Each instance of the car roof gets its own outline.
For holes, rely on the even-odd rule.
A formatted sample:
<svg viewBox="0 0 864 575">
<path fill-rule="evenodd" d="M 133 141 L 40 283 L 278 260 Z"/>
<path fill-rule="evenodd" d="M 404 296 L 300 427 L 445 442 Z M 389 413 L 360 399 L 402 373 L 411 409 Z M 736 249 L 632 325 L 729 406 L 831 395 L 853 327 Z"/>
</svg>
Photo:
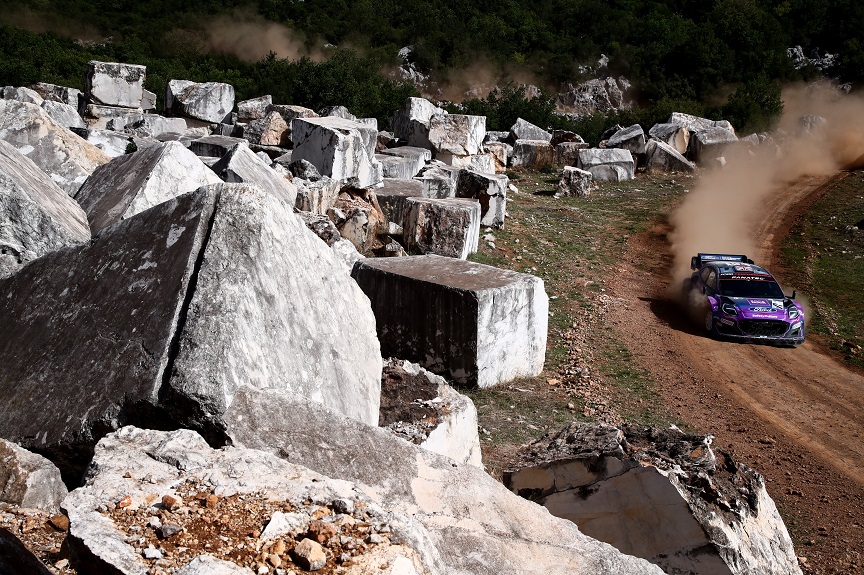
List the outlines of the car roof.
<svg viewBox="0 0 864 575">
<path fill-rule="evenodd" d="M 743 279 L 764 280 L 773 279 L 773 276 L 763 267 L 753 264 L 746 264 L 738 262 L 708 261 L 704 267 L 712 267 L 716 269 L 721 279 Z"/>
</svg>

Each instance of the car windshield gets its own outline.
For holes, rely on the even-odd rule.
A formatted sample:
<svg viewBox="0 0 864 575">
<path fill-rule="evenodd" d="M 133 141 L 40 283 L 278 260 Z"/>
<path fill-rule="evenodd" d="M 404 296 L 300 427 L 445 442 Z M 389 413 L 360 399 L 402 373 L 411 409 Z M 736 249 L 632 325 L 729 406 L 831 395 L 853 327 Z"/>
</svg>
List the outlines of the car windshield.
<svg viewBox="0 0 864 575">
<path fill-rule="evenodd" d="M 725 296 L 732 297 L 755 298 L 781 299 L 785 297 L 782 290 L 775 281 L 755 280 L 729 279 L 720 281 L 720 293 Z"/>
</svg>

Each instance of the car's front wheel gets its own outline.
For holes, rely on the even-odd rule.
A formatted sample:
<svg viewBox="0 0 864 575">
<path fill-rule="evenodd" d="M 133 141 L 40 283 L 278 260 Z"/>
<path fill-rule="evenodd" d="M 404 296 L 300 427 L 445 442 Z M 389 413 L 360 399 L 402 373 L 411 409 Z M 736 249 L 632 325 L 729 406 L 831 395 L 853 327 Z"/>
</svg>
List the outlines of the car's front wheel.
<svg viewBox="0 0 864 575">
<path fill-rule="evenodd" d="M 712 335 L 716 333 L 716 330 L 714 324 L 714 315 L 712 309 L 707 309 L 704 319 L 704 327 L 707 332 Z"/>
</svg>

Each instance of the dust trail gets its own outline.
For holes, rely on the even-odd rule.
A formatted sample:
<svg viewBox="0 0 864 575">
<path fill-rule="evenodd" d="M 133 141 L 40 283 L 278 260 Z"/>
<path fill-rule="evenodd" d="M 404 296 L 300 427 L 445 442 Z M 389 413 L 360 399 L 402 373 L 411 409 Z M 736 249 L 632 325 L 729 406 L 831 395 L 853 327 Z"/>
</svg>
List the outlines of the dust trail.
<svg viewBox="0 0 864 575">
<path fill-rule="evenodd" d="M 830 175 L 843 168 L 864 167 L 864 99 L 860 96 L 840 96 L 829 90 L 815 90 L 811 87 L 796 87 L 784 90 L 784 112 L 773 140 L 750 150 L 743 144 L 730 147 L 725 154 L 727 165 L 704 174 L 683 204 L 670 217 L 673 230 L 670 235 L 674 260 L 672 272 L 673 288 L 690 274 L 690 258 L 698 252 L 744 253 L 751 257 L 757 253 L 752 227 L 768 197 L 780 186 L 804 176 Z M 808 115 L 825 118 L 824 123 L 805 134 L 801 127 L 801 118 Z"/>
<path fill-rule="evenodd" d="M 234 15 L 217 17 L 205 24 L 208 49 L 212 51 L 232 54 L 246 61 L 257 61 L 273 52 L 279 58 L 294 60 L 307 57 L 316 62 L 326 59 L 324 50 L 316 48 L 307 48 L 301 36 L 288 27 L 272 22 L 267 22 L 263 18 L 249 14 L 235 13 Z"/>
</svg>

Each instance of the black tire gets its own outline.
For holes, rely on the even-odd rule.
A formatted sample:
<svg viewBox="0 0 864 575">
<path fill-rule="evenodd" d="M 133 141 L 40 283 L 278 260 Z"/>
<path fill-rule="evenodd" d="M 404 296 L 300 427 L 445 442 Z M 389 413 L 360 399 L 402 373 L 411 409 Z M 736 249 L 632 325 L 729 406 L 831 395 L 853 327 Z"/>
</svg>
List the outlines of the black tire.
<svg viewBox="0 0 864 575">
<path fill-rule="evenodd" d="M 716 337 L 718 333 L 716 328 L 714 324 L 714 317 L 713 312 L 710 308 L 706 311 L 703 322 L 703 327 L 709 336 L 710 337 Z"/>
</svg>

